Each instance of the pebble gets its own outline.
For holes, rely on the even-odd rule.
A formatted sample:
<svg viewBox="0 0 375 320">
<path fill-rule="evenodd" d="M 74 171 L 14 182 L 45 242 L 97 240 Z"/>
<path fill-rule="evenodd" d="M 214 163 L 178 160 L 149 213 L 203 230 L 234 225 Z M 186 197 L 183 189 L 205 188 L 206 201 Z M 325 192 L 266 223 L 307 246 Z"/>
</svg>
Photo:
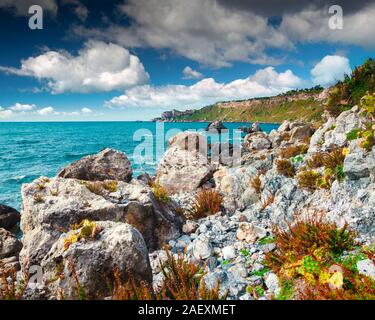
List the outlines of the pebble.
<svg viewBox="0 0 375 320">
<path fill-rule="evenodd" d="M 224 258 L 224 259 L 229 260 L 234 259 L 236 256 L 236 251 L 234 247 L 232 246 L 227 246 L 222 249 L 222 254 Z"/>
</svg>

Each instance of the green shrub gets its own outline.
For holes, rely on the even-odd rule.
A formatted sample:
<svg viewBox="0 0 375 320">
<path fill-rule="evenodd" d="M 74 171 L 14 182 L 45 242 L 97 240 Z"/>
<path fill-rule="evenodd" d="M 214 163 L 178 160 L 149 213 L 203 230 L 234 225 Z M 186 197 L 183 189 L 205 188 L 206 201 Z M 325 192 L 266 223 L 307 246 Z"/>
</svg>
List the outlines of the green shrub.
<svg viewBox="0 0 375 320">
<path fill-rule="evenodd" d="M 355 129 L 354 129 L 347 133 L 346 136 L 347 140 L 350 141 L 357 139 L 360 137 L 361 130 L 357 128 Z"/>
</svg>

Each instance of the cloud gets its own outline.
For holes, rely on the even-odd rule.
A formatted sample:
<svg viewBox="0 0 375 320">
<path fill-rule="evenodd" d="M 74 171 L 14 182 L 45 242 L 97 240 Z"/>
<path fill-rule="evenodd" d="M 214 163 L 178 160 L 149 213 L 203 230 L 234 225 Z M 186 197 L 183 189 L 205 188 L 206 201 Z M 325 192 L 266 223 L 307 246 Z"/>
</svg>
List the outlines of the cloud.
<svg viewBox="0 0 375 320">
<path fill-rule="evenodd" d="M 9 108 L 13 111 L 17 111 L 15 112 L 22 111 L 29 111 L 33 110 L 36 106 L 35 105 L 23 104 L 17 103 L 15 104 L 11 107 Z"/>
<path fill-rule="evenodd" d="M 92 110 L 89 108 L 85 107 L 81 109 L 81 112 L 85 114 L 92 113 Z"/>
<path fill-rule="evenodd" d="M 370 0 L 351 1 L 347 0 L 291 0 L 287 2 L 276 0 L 265 1 L 261 0 L 248 1 L 236 0 L 201 0 L 197 1 L 173 0 L 129 0 L 118 6 L 116 13 L 124 14 L 126 25 L 116 24 L 112 22 L 104 24 L 102 28 L 88 28 L 81 26 L 75 26 L 72 31 L 77 35 L 86 38 L 91 37 L 115 42 L 130 48 L 146 47 L 169 50 L 173 53 L 212 67 L 227 67 L 237 61 L 248 63 L 266 65 L 277 65 L 286 61 L 288 52 L 293 51 L 299 43 L 324 42 L 334 44 L 358 45 L 367 48 L 375 48 L 375 38 L 372 33 L 375 28 L 375 2 Z M 331 30 L 328 23 L 331 16 L 327 10 L 331 4 L 341 5 L 344 12 L 344 30 Z"/>
<path fill-rule="evenodd" d="M 13 111 L 12 110 L 8 110 L 0 109 L 0 119 L 5 119 L 9 118 L 13 115 Z"/>
<path fill-rule="evenodd" d="M 275 0 L 253 0 L 249 1 L 239 0 L 218 0 L 218 3 L 230 9 L 231 8 L 246 11 L 251 11 L 264 16 L 281 16 L 285 14 L 298 12 L 312 6 L 319 7 L 326 7 L 332 5 L 339 5 L 343 7 L 346 13 L 350 13 L 358 11 L 374 0 L 359 0 L 355 1 L 351 0 L 289 0 L 285 1 Z"/>
<path fill-rule="evenodd" d="M 183 69 L 183 79 L 199 79 L 203 77 L 203 74 L 197 71 L 192 69 L 191 67 L 187 66 Z"/>
<path fill-rule="evenodd" d="M 137 56 L 130 54 L 128 50 L 118 45 L 111 43 L 108 44 L 100 41 L 88 41 L 75 57 L 65 51 L 48 51 L 36 57 L 31 57 L 21 61 L 21 69 L 0 66 L 0 71 L 21 76 L 30 76 L 46 82 L 47 87 L 55 94 L 67 92 L 78 92 L 82 93 L 95 92 L 106 92 L 114 90 L 122 90 L 130 87 L 147 83 L 150 78 Z"/>
<path fill-rule="evenodd" d="M 29 16 L 28 9 L 29 11 L 30 6 L 35 5 L 40 5 L 43 9 L 44 12 L 48 12 L 54 16 L 57 14 L 58 8 L 57 2 L 54 0 L 0 0 L 0 9 L 2 8 L 10 10 L 17 16 Z"/>
<path fill-rule="evenodd" d="M 37 114 L 44 116 L 45 115 L 50 115 L 57 114 L 57 113 L 53 107 L 48 107 L 41 109 L 37 111 Z"/>
<path fill-rule="evenodd" d="M 106 29 L 89 29 L 82 27 L 76 27 L 72 30 L 77 34 L 84 37 L 93 37 L 113 41 L 128 47 L 150 47 L 158 49 L 169 49 L 182 56 L 209 66 L 220 67 L 230 66 L 232 61 L 239 61 L 260 64 L 281 64 L 282 59 L 268 56 L 265 49 L 272 48 L 291 49 L 293 46 L 286 36 L 280 33 L 272 26 L 268 24 L 267 18 L 259 16 L 249 11 L 244 11 L 222 6 L 215 0 L 188 1 L 182 0 L 130 0 L 118 7 L 118 11 L 130 19 L 130 26 L 124 26 L 112 24 Z"/>
<path fill-rule="evenodd" d="M 323 86 L 327 86 L 331 85 L 335 83 L 339 80 L 343 80 L 345 74 L 351 75 L 351 69 L 349 60 L 345 57 L 340 56 L 336 55 L 327 55 L 318 63 L 314 67 L 311 71 L 312 80 L 314 84 L 319 84 Z"/>
<path fill-rule="evenodd" d="M 328 6 L 312 7 L 308 7 L 298 12 L 284 15 L 279 31 L 284 34 L 289 36 L 294 42 L 299 42 L 303 43 L 310 42 L 324 42 L 337 44 L 337 43 L 357 45 L 367 48 L 375 48 L 375 38 L 372 31 L 375 30 L 375 2 L 365 1 L 365 5 L 362 5 L 357 11 L 346 11 L 347 6 L 343 6 L 343 11 L 344 15 L 343 20 L 343 29 L 339 29 L 333 30 L 329 28 L 328 20 L 331 16 L 328 12 Z"/>
<path fill-rule="evenodd" d="M 158 87 L 147 85 L 137 87 L 127 90 L 122 96 L 115 97 L 104 104 L 108 107 L 118 107 L 122 108 L 127 107 L 145 107 L 150 108 L 154 107 L 163 108 L 199 107 L 213 103 L 222 100 L 229 100 L 274 95 L 302 85 L 302 80 L 295 75 L 289 70 L 279 73 L 272 67 L 267 67 L 244 79 L 239 79 L 229 83 L 218 83 L 212 78 L 203 79 L 196 83 L 190 86 L 180 85 L 170 85 Z"/>
<path fill-rule="evenodd" d="M 54 107 L 50 106 L 44 107 L 39 107 L 33 104 L 27 104 L 15 103 L 15 104 L 7 108 L 0 107 L 0 119 L 9 119 L 11 118 L 15 119 L 20 116 L 28 117 L 30 119 L 38 119 L 34 116 L 41 117 L 50 117 L 48 118 L 65 117 L 91 116 L 95 116 L 99 115 L 92 110 L 92 109 L 85 107 L 79 110 L 75 111 L 57 111 Z"/>
<path fill-rule="evenodd" d="M 80 1 L 76 0 L 63 0 L 60 2 L 64 5 L 69 5 L 73 6 L 73 11 L 78 18 L 83 22 L 86 20 L 89 14 L 89 11 L 86 6 L 81 3 Z"/>
</svg>

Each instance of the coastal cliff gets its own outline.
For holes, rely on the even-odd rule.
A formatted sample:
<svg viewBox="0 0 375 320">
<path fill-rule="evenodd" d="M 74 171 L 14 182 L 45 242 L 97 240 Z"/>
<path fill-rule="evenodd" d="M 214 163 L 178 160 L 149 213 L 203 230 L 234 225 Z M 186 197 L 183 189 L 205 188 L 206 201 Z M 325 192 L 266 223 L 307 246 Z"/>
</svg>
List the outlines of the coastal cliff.
<svg viewBox="0 0 375 320">
<path fill-rule="evenodd" d="M 267 134 L 254 128 L 244 139 L 238 154 L 234 146 L 209 144 L 205 134 L 184 132 L 170 138 L 168 148 L 157 168 L 155 177 L 144 175 L 134 178 L 128 157 L 119 151 L 106 149 L 95 155 L 85 157 L 62 170 L 54 177 L 41 177 L 22 187 L 21 227 L 23 234 L 22 243 L 8 230 L 0 229 L 0 280 L 0 299 L 9 297 L 9 288 L 13 288 L 12 296 L 22 299 L 214 299 L 224 298 L 247 300 L 290 299 L 375 299 L 375 258 L 375 115 L 374 70 L 365 65 L 360 71 L 367 78 L 366 92 L 360 97 L 356 97 L 358 82 L 363 83 L 356 70 L 351 80 L 337 85 L 340 90 L 330 90 L 320 124 L 301 121 L 283 121 L 279 128 Z M 40 270 L 42 276 L 37 286 L 25 286 L 20 289 L 12 284 L 26 283 L 32 267 Z M 5 207 L 3 216 L 17 221 L 17 213 Z"/>
<path fill-rule="evenodd" d="M 153 119 L 153 121 L 175 122 L 202 121 L 214 121 L 216 120 L 228 122 L 270 122 L 277 123 L 286 120 L 296 120 L 300 119 L 305 121 L 318 120 L 324 110 L 324 103 L 328 94 L 328 90 L 324 90 L 320 87 L 313 87 L 315 88 L 289 92 L 273 97 L 267 97 L 236 101 L 218 102 L 212 105 L 195 110 L 178 111 L 176 110 L 164 112 L 159 118 Z"/>
</svg>

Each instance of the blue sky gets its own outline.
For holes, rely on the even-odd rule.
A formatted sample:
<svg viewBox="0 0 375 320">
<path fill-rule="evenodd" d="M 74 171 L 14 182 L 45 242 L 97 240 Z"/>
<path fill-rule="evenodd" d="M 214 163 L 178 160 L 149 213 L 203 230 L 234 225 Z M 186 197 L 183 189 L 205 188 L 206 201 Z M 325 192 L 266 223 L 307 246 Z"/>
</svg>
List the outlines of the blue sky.
<svg viewBox="0 0 375 320">
<path fill-rule="evenodd" d="M 273 95 L 292 89 L 318 85 L 329 86 L 357 65 L 362 64 L 367 57 L 374 57 L 375 3 L 371 1 L 335 1 L 343 10 L 343 29 L 329 29 L 329 20 L 333 17 L 328 11 L 331 3 L 327 1 L 285 1 L 281 7 L 279 1 L 246 1 L 202 0 L 190 2 L 179 0 L 132 0 L 104 1 L 58 0 L 20 1 L 0 0 L 0 36 L 2 47 L 0 58 L 0 121 L 72 121 L 149 120 L 166 110 L 196 108 L 222 100 L 240 99 Z M 30 15 L 27 10 L 31 4 L 39 4 L 43 9 L 43 30 L 31 30 L 28 26 Z"/>
</svg>

